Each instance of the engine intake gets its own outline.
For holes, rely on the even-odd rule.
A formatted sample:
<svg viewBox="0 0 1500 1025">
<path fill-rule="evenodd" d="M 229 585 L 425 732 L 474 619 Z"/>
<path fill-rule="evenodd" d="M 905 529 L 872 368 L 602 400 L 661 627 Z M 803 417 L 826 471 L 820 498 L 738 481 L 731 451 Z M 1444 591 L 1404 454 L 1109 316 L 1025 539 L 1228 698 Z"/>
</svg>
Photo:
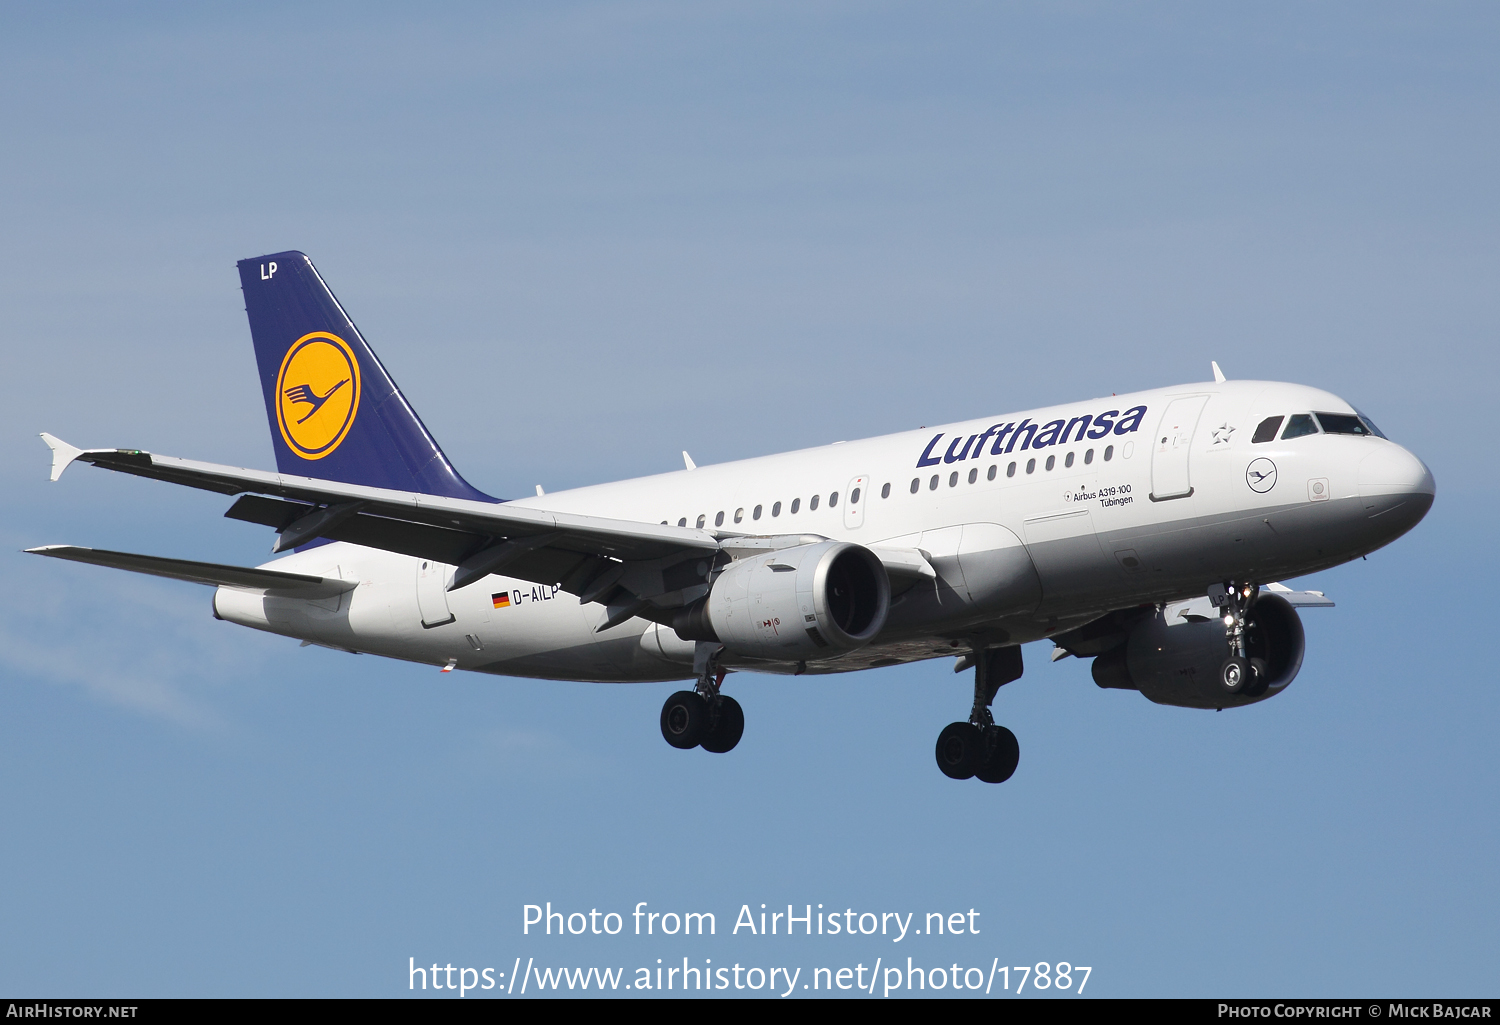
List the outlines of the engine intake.
<svg viewBox="0 0 1500 1025">
<path fill-rule="evenodd" d="M 1217 680 L 1218 672 L 1228 655 L 1224 625 L 1217 619 L 1170 622 L 1161 611 L 1140 620 L 1129 630 L 1124 643 L 1096 657 L 1092 669 L 1094 681 L 1102 688 L 1136 689 L 1156 703 L 1197 708 L 1222 708 L 1250 704 L 1282 692 L 1299 673 L 1305 650 L 1305 634 L 1296 610 L 1284 599 L 1264 591 L 1250 608 L 1246 647 L 1251 658 L 1263 661 L 1266 670 L 1252 693 L 1226 694 Z"/>
<path fill-rule="evenodd" d="M 883 629 L 890 605 L 890 583 L 880 560 L 866 548 L 846 542 L 825 541 L 761 553 L 732 563 L 720 573 L 703 603 L 679 614 L 673 626 L 684 639 L 717 639 L 732 653 L 746 657 L 789 662 L 829 659 L 867 644 Z"/>
</svg>

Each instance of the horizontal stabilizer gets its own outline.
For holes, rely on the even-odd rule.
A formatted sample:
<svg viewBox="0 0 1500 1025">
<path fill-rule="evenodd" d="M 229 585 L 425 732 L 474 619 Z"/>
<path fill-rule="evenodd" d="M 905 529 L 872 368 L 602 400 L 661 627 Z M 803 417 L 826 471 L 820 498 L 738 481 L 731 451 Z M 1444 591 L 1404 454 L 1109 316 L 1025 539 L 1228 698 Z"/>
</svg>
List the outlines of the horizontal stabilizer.
<svg viewBox="0 0 1500 1025">
<path fill-rule="evenodd" d="M 354 589 L 358 582 L 271 570 L 239 567 L 63 545 L 53 545 L 25 550 L 29 553 L 208 585 L 216 585 L 262 592 L 272 596 L 312 599 L 329 598 Z"/>
</svg>

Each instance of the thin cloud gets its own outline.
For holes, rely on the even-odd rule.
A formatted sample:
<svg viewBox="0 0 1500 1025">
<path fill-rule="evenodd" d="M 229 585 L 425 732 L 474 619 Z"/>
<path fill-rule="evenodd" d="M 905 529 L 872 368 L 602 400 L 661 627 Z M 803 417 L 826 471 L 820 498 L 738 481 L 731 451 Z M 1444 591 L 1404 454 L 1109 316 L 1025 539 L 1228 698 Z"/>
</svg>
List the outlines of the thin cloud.
<svg viewBox="0 0 1500 1025">
<path fill-rule="evenodd" d="M 159 582 L 102 569 L 63 566 L 17 553 L 0 600 L 0 669 L 15 685 L 30 682 L 77 688 L 96 700 L 194 731 L 220 731 L 226 723 L 214 704 L 214 698 L 228 681 L 245 676 L 247 665 L 259 661 L 244 642 L 208 619 L 206 588 Z"/>
</svg>

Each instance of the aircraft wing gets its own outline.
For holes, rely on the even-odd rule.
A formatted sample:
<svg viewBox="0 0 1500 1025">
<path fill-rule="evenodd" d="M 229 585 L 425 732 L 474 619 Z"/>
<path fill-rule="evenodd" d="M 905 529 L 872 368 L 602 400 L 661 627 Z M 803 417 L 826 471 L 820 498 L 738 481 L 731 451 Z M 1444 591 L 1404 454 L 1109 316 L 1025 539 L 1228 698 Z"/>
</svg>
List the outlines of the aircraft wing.
<svg viewBox="0 0 1500 1025">
<path fill-rule="evenodd" d="M 55 545 L 26 549 L 28 553 L 210 585 L 217 585 L 264 592 L 272 596 L 314 599 L 332 597 L 356 588 L 359 582 L 272 570 L 247 568 L 142 555 L 64 545 Z"/>
<path fill-rule="evenodd" d="M 79 449 L 47 434 L 41 435 L 53 452 L 53 481 L 74 461 L 228 495 L 241 495 L 225 516 L 274 527 L 280 535 L 275 550 L 284 551 L 320 538 L 354 543 L 458 566 L 451 590 L 467 585 L 494 571 L 541 583 L 555 584 L 590 601 L 609 599 L 619 589 L 622 563 L 647 570 L 632 574 L 630 582 L 650 578 L 655 585 L 627 588 L 637 597 L 666 598 L 655 604 L 680 605 L 698 595 L 677 593 L 705 583 L 695 567 L 703 555 L 718 553 L 719 538 L 711 531 L 533 509 L 513 505 L 433 496 L 193 461 L 130 449 Z"/>
<path fill-rule="evenodd" d="M 1266 590 L 1282 598 L 1295 607 L 1335 607 L 1335 602 L 1320 591 L 1304 591 L 1294 590 L 1280 583 L 1271 583 L 1266 586 Z"/>
</svg>

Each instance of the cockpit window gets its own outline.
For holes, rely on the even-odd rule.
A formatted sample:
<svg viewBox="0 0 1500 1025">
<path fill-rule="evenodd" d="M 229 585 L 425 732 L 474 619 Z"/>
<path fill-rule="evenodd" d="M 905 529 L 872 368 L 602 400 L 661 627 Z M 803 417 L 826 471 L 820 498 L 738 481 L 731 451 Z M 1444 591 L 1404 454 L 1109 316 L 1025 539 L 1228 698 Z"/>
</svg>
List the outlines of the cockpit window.
<svg viewBox="0 0 1500 1025">
<path fill-rule="evenodd" d="M 1387 437 L 1369 417 L 1361 412 L 1359 412 L 1359 416 L 1364 423 L 1370 430 L 1372 434 L 1379 438 L 1388 440 Z"/>
<path fill-rule="evenodd" d="M 1278 415 L 1267 418 L 1260 423 L 1256 429 L 1251 440 L 1253 445 L 1274 441 L 1284 419 L 1283 415 Z"/>
<path fill-rule="evenodd" d="M 1285 440 L 1318 433 L 1318 427 L 1311 414 L 1295 414 L 1290 417 L 1288 425 L 1282 435 L 1282 440 Z"/>
<path fill-rule="evenodd" d="M 1338 434 L 1362 436 L 1368 436 L 1372 433 L 1360 417 L 1356 415 L 1321 413 L 1315 414 L 1324 432 L 1330 434 Z"/>
</svg>

